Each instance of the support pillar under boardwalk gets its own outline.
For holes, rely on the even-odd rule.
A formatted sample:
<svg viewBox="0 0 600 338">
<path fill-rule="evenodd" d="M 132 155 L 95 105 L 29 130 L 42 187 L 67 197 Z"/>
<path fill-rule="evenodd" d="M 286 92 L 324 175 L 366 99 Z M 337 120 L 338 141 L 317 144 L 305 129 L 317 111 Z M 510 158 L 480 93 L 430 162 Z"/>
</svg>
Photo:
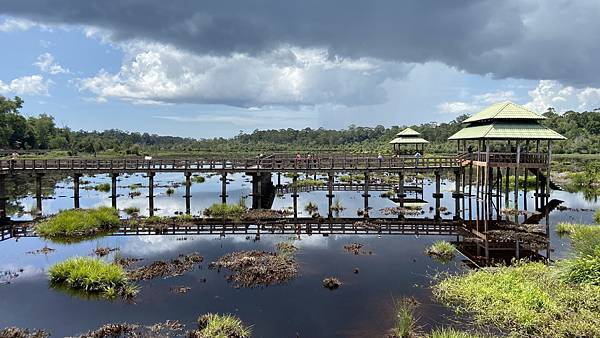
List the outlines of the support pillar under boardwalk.
<svg viewBox="0 0 600 338">
<path fill-rule="evenodd" d="M 8 197 L 6 191 L 6 175 L 4 174 L 0 174 L 0 225 L 2 225 L 8 221 L 7 214 L 7 203 Z"/>
<path fill-rule="evenodd" d="M 119 174 L 120 173 L 111 173 L 111 206 L 116 209 L 117 207 L 117 199 L 118 195 L 117 186 L 117 181 Z"/>
<path fill-rule="evenodd" d="M 75 173 L 73 176 L 73 187 L 74 191 L 73 194 L 74 204 L 74 208 L 76 209 L 80 208 L 80 179 L 82 175 L 79 173 Z"/>
<path fill-rule="evenodd" d="M 275 187 L 272 181 L 272 172 L 256 172 L 248 174 L 248 175 L 252 176 L 252 209 L 271 209 L 275 196 Z"/>
<path fill-rule="evenodd" d="M 292 179 L 292 187 L 293 191 L 292 196 L 293 200 L 293 204 L 294 220 L 297 220 L 298 214 L 298 198 L 299 196 L 297 192 L 297 175 L 294 175 Z"/>
<path fill-rule="evenodd" d="M 433 194 L 433 198 L 435 198 L 436 202 L 435 219 L 440 221 L 441 217 L 440 213 L 441 203 L 441 198 L 443 198 L 443 193 L 441 193 L 441 176 L 439 171 L 435 171 L 434 173 L 435 177 L 435 191 Z"/>
<path fill-rule="evenodd" d="M 404 191 L 404 174 L 403 172 L 399 172 L 398 175 L 399 175 L 398 186 L 398 192 L 397 194 L 399 201 L 400 208 L 404 206 L 404 199 L 406 196 L 405 192 Z"/>
<path fill-rule="evenodd" d="M 369 193 L 369 182 L 370 178 L 369 176 L 369 172 L 365 172 L 364 175 L 364 192 L 362 195 L 364 198 L 364 212 L 363 214 L 365 218 L 369 218 L 369 197 L 371 196 Z"/>
<path fill-rule="evenodd" d="M 333 205 L 333 198 L 334 196 L 333 191 L 334 177 L 334 173 L 330 172 L 328 176 L 328 193 L 326 196 L 328 199 L 328 217 L 331 218 L 333 217 L 332 207 Z"/>
<path fill-rule="evenodd" d="M 228 182 L 227 181 L 227 173 L 225 172 L 221 174 L 221 179 L 220 177 L 221 183 L 221 193 L 220 195 L 222 204 L 226 204 L 228 195 L 227 194 L 227 186 Z"/>
<path fill-rule="evenodd" d="M 153 172 L 149 172 L 147 173 L 149 189 L 148 190 L 149 216 L 154 216 L 154 179 L 155 173 Z"/>
<path fill-rule="evenodd" d="M 455 189 L 452 195 L 452 196 L 455 200 L 455 213 L 454 218 L 459 220 L 460 216 L 460 201 L 463 197 L 463 195 L 461 192 L 461 177 L 462 171 L 460 170 L 456 170 L 454 171 L 455 177 Z"/>
<path fill-rule="evenodd" d="M 185 196 L 184 194 L 185 202 L 185 213 L 189 215 L 190 213 L 191 215 L 191 179 L 192 173 L 190 172 L 185 172 Z"/>
<path fill-rule="evenodd" d="M 36 203 L 36 207 L 37 213 L 38 215 L 42 213 L 42 197 L 43 199 L 42 192 L 42 179 L 44 175 L 43 173 L 36 173 L 35 178 L 35 185 Z"/>
</svg>

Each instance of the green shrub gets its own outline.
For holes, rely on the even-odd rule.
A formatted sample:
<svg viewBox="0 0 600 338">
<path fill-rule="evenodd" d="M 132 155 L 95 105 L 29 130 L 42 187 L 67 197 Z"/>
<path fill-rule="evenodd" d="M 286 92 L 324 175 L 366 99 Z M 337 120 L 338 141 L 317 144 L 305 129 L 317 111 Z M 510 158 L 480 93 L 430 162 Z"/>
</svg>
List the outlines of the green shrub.
<svg viewBox="0 0 600 338">
<path fill-rule="evenodd" d="M 166 193 L 167 196 L 170 196 L 174 194 L 175 193 L 175 189 L 171 187 L 167 188 L 165 193 Z"/>
<path fill-rule="evenodd" d="M 594 219 L 596 223 L 600 224 L 600 209 L 599 209 L 597 210 L 596 210 L 594 215 Z"/>
<path fill-rule="evenodd" d="M 577 227 L 580 227 L 581 225 L 570 223 L 561 222 L 556 225 L 555 230 L 556 233 L 561 236 L 568 235 L 570 235 L 574 233 Z"/>
<path fill-rule="evenodd" d="M 135 287 L 129 284 L 125 270 L 120 266 L 116 264 L 110 264 L 96 258 L 86 257 L 73 257 L 61 262 L 57 263 L 50 267 L 49 272 L 49 277 L 51 284 L 64 287 L 75 290 L 80 290 L 90 294 L 100 294 L 108 298 L 112 298 L 118 295 L 127 297 L 134 296 L 136 292 Z"/>
<path fill-rule="evenodd" d="M 598 250 L 598 255 L 593 256 L 591 255 L 585 255 L 563 261 L 562 261 L 560 265 L 563 269 L 563 277 L 568 282 L 578 284 L 590 284 L 600 286 L 600 250 Z"/>
<path fill-rule="evenodd" d="M 200 338 L 207 338 L 211 337 L 218 338 L 227 338 L 231 337 L 240 338 L 247 338 L 251 336 L 251 329 L 243 324 L 239 318 L 229 314 L 223 315 L 209 313 L 201 316 L 198 319 L 198 330 L 194 331 L 190 335 L 191 337 Z"/>
<path fill-rule="evenodd" d="M 575 226 L 573 231 L 570 235 L 572 241 L 572 247 L 577 254 L 584 256 L 590 256 L 600 255 L 600 226 L 589 225 L 591 226 L 579 225 L 581 226 Z"/>
<path fill-rule="evenodd" d="M 100 208 L 84 210 L 83 209 L 65 210 L 62 211 L 50 218 L 42 222 L 36 226 L 36 232 L 42 236 L 47 237 L 56 237 L 65 236 L 67 237 L 92 235 L 99 232 L 108 231 L 120 224 L 120 221 L 117 210 L 109 207 L 98 207 Z"/>
<path fill-rule="evenodd" d="M 191 180 L 192 180 L 193 183 L 204 183 L 205 181 L 205 177 L 203 176 L 192 176 Z"/>
<path fill-rule="evenodd" d="M 94 190 L 102 192 L 110 192 L 111 188 L 111 185 L 108 183 L 102 183 L 95 186 L 94 185 Z"/>
<path fill-rule="evenodd" d="M 246 211 L 246 208 L 238 204 L 231 204 L 215 203 L 208 208 L 204 210 L 204 215 L 208 217 L 221 218 L 241 218 Z"/>
</svg>

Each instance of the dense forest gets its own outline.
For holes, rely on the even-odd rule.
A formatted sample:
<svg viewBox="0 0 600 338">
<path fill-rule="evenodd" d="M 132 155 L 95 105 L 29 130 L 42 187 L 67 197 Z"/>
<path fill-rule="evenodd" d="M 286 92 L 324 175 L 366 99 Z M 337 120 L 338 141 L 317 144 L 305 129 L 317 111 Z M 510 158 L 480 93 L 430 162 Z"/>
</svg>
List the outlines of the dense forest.
<svg viewBox="0 0 600 338">
<path fill-rule="evenodd" d="M 309 128 L 303 129 L 256 130 L 248 134 L 243 133 L 231 138 L 197 139 L 122 131 L 113 129 L 104 131 L 74 131 L 68 128 L 56 127 L 53 117 L 46 114 L 29 117 L 22 116 L 23 99 L 16 97 L 10 100 L 0 95 L 0 149 L 7 151 L 17 150 L 61 150 L 73 154 L 119 153 L 136 155 L 184 152 L 194 152 L 203 153 L 240 152 L 340 150 L 358 152 L 366 151 L 387 153 L 392 149 L 387 143 L 397 133 L 407 126 L 394 126 L 387 128 L 381 125 L 374 127 L 360 127 L 352 125 L 342 130 L 313 129 Z M 568 111 L 561 115 L 550 109 L 543 114 L 548 118 L 542 123 L 568 137 L 568 141 L 556 142 L 555 153 L 600 153 L 600 112 L 582 112 Z M 461 128 L 461 122 L 469 116 L 462 115 L 449 122 L 434 122 L 409 126 L 423 134 L 431 143 L 428 152 L 448 152 L 455 150 L 455 145 L 446 139 Z"/>
</svg>

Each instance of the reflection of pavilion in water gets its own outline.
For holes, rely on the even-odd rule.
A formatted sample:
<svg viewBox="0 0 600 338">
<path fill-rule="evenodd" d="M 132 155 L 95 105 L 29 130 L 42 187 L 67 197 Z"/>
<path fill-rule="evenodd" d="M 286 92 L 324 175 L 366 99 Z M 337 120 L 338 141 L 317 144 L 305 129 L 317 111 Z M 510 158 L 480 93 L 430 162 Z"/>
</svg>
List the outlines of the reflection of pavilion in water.
<svg viewBox="0 0 600 338">
<path fill-rule="evenodd" d="M 82 174 L 110 173 L 112 206 L 116 208 L 117 196 L 117 178 L 121 173 L 147 172 L 149 209 L 150 216 L 154 209 L 154 175 L 158 172 L 184 172 L 186 213 L 190 214 L 191 184 L 192 173 L 217 173 L 221 175 L 221 196 L 223 204 L 227 202 L 227 174 L 244 172 L 252 177 L 252 209 L 270 208 L 277 190 L 281 193 L 291 193 L 293 204 L 293 217 L 239 221 L 201 219 L 188 227 L 168 227 L 162 230 L 120 228 L 115 235 L 255 234 L 268 233 L 325 234 L 415 234 L 456 235 L 460 250 L 473 261 L 491 261 L 496 256 L 539 256 L 540 249 L 546 248 L 545 256 L 549 257 L 548 239 L 549 225 L 548 213 L 557 206 L 557 202 L 549 201 L 550 189 L 557 189 L 550 180 L 552 141 L 565 138 L 538 123 L 545 118 L 509 102 L 493 105 L 464 121 L 465 127 L 448 139 L 457 141 L 458 153 L 450 156 L 403 156 L 398 154 L 392 157 L 357 156 L 342 154 L 327 154 L 298 159 L 284 154 L 274 154 L 256 159 L 239 159 L 235 158 L 190 160 L 186 159 L 141 161 L 135 160 L 50 160 L 9 163 L 0 162 L 0 220 L 6 217 L 4 179 L 14 172 L 33 173 L 36 178 L 36 203 L 41 211 L 41 177 L 47 172 L 65 172 L 74 176 L 74 207 L 79 208 L 79 179 Z M 326 175 L 326 183 L 313 189 L 327 190 L 328 214 L 318 218 L 303 218 L 298 216 L 298 192 L 308 188 L 299 186 L 297 178 L 300 173 L 308 175 Z M 340 190 L 360 190 L 364 199 L 364 217 L 352 218 L 334 217 L 332 211 L 334 192 Z M 397 203 L 400 211 L 397 217 L 377 218 L 369 217 L 370 191 L 391 189 L 395 192 L 391 199 Z M 425 203 L 423 184 L 426 175 L 434 178 L 435 215 L 433 219 L 409 217 L 409 213 L 403 213 L 416 204 Z M 426 142 L 415 130 L 404 130 L 393 143 L 397 153 L 401 147 L 413 147 L 423 155 Z M 455 177 L 453 191 L 454 209 L 446 211 L 441 207 L 441 174 Z M 21 231 L 18 227 L 4 226 L 1 232 L 2 238 L 30 235 L 28 231 Z M 349 173 L 363 177 L 360 184 L 336 182 L 336 174 Z M 281 185 L 281 172 L 293 174 L 291 184 Z M 376 182 L 378 175 L 385 175 L 388 179 L 383 182 Z M 529 192 L 533 192 L 534 204 L 528 203 Z M 277 185 L 272 182 L 272 173 L 277 173 Z M 454 216 L 450 219 L 443 218 L 449 214 Z"/>
</svg>

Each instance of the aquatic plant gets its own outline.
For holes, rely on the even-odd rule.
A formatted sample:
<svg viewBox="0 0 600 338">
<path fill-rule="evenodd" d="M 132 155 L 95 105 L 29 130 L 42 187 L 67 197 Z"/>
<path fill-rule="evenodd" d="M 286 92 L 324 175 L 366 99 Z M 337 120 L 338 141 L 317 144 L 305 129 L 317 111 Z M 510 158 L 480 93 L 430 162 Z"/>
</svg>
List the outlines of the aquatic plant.
<svg viewBox="0 0 600 338">
<path fill-rule="evenodd" d="M 203 214 L 208 217 L 221 218 L 226 218 L 239 219 L 246 212 L 246 208 L 243 207 L 238 204 L 215 203 L 208 208 L 204 210 Z"/>
<path fill-rule="evenodd" d="M 306 178 L 307 179 L 297 180 L 296 183 L 296 187 L 319 187 L 325 185 L 325 182 L 321 180 L 318 180 Z"/>
<path fill-rule="evenodd" d="M 385 198 L 390 198 L 395 196 L 395 192 L 392 188 L 391 190 L 386 191 L 380 194 L 380 197 Z"/>
<path fill-rule="evenodd" d="M 138 207 L 134 207 L 132 206 L 124 209 L 124 211 L 127 215 L 131 215 L 136 214 L 140 212 L 140 209 Z"/>
<path fill-rule="evenodd" d="M 578 224 L 563 222 L 559 223 L 555 226 L 555 232 L 560 236 L 569 235 L 575 232 L 575 228 L 579 226 Z"/>
<path fill-rule="evenodd" d="M 394 311 L 395 315 L 394 320 L 394 326 L 392 330 L 392 337 L 397 338 L 403 338 L 416 337 L 415 331 L 416 329 L 416 319 L 414 316 L 414 310 L 417 303 L 414 299 L 410 298 L 403 298 L 394 301 Z"/>
<path fill-rule="evenodd" d="M 175 189 L 171 187 L 170 187 L 168 188 L 167 188 L 165 192 L 167 196 L 170 196 L 174 194 L 175 193 Z"/>
<path fill-rule="evenodd" d="M 204 178 L 206 177 L 202 176 L 196 175 L 198 176 L 192 176 L 191 179 L 193 183 L 204 183 L 206 179 Z"/>
<path fill-rule="evenodd" d="M 7 338 L 43 338 L 50 337 L 50 334 L 42 330 L 35 330 L 23 329 L 15 327 L 7 327 L 0 330 L 0 337 Z"/>
<path fill-rule="evenodd" d="M 600 336 L 600 314 L 597 310 L 600 306 L 600 287 L 589 284 L 571 284 L 558 277 L 557 268 L 534 262 L 513 265 L 473 270 L 464 274 L 448 276 L 435 285 L 433 291 L 435 296 L 444 303 L 455 308 L 459 312 L 467 311 L 473 314 L 477 323 L 484 325 L 492 325 L 504 330 L 508 330 L 514 336 L 556 337 L 579 336 Z"/>
<path fill-rule="evenodd" d="M 572 247 L 576 254 L 583 256 L 600 256 L 600 226 L 590 225 L 575 225 L 573 231 L 570 235 Z"/>
<path fill-rule="evenodd" d="M 198 329 L 190 332 L 189 336 L 193 338 L 246 338 L 251 336 L 251 328 L 244 325 L 240 319 L 232 315 L 228 314 L 221 315 L 219 314 L 209 313 L 199 317 L 197 321 Z"/>
<path fill-rule="evenodd" d="M 450 328 L 436 328 L 427 335 L 427 338 L 485 338 L 482 335 L 474 334 L 468 332 L 460 331 Z"/>
<path fill-rule="evenodd" d="M 446 241 L 441 240 L 434 243 L 425 250 L 426 254 L 433 257 L 444 261 L 448 261 L 453 259 L 455 254 L 455 249 L 454 245 Z"/>
<path fill-rule="evenodd" d="M 186 223 L 194 221 L 194 217 L 190 214 L 182 214 L 175 217 L 175 220 L 182 223 Z"/>
<path fill-rule="evenodd" d="M 600 209 L 599 209 L 597 210 L 596 210 L 594 215 L 594 219 L 596 223 L 600 224 Z"/>
<path fill-rule="evenodd" d="M 334 202 L 331 207 L 331 211 L 332 211 L 338 214 L 341 212 L 346 209 L 342 204 L 341 200 L 338 198 L 337 197 L 334 201 Z"/>
<path fill-rule="evenodd" d="M 110 192 L 111 188 L 111 185 L 108 183 L 101 183 L 95 186 L 94 185 L 94 190 L 102 192 Z"/>
<path fill-rule="evenodd" d="M 307 202 L 309 203 L 305 205 L 304 210 L 310 214 L 312 214 L 318 211 L 318 207 L 315 202 L 310 201 L 312 202 Z"/>
<path fill-rule="evenodd" d="M 101 207 L 94 209 L 86 209 L 62 210 L 57 214 L 50 218 L 39 223 L 35 228 L 36 232 L 42 236 L 51 238 L 62 237 L 68 237 L 87 236 L 110 230 L 118 225 L 120 221 L 117 210 L 109 207 Z"/>
<path fill-rule="evenodd" d="M 119 295 L 127 298 L 135 296 L 137 292 L 137 288 L 129 283 L 126 272 L 120 265 L 107 263 L 99 259 L 87 257 L 73 257 L 61 262 L 57 263 L 50 267 L 48 274 L 51 284 L 85 292 L 86 293 L 103 295 L 108 298 L 113 298 Z"/>
<path fill-rule="evenodd" d="M 323 280 L 323 287 L 324 287 L 330 290 L 334 290 L 339 288 L 342 284 L 342 282 L 338 279 L 334 277 L 328 277 Z"/>
<path fill-rule="evenodd" d="M 571 259 L 567 259 L 560 262 L 559 267 L 561 267 L 563 279 L 566 281 L 573 284 L 590 284 L 600 286 L 600 247 L 597 247 L 597 255 L 584 255 Z"/>
<path fill-rule="evenodd" d="M 142 187 L 142 184 L 140 183 L 134 183 L 129 186 L 130 191 L 131 190 L 136 190 Z"/>
</svg>

